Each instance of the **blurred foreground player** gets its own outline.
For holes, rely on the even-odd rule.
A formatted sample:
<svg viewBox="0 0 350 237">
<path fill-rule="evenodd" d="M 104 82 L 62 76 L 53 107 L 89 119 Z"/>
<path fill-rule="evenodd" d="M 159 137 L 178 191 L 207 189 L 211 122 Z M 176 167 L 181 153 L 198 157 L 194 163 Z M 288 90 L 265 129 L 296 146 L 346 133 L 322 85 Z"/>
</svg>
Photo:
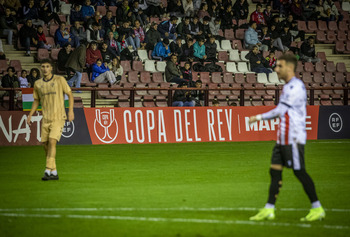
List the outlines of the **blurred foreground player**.
<svg viewBox="0 0 350 237">
<path fill-rule="evenodd" d="M 295 175 L 302 184 L 304 189 L 310 200 L 311 204 L 311 209 L 308 215 L 300 219 L 302 221 L 315 221 L 325 218 L 325 212 L 321 205 L 316 193 L 315 186 L 313 181 L 306 171 L 304 159 L 304 148 L 306 141 L 306 124 L 305 126 L 307 96 L 304 84 L 301 80 L 295 77 L 295 72 L 297 65 L 297 61 L 295 57 L 291 55 L 283 55 L 278 60 L 275 70 L 280 78 L 286 82 L 283 88 L 278 106 L 274 109 L 266 113 L 250 117 L 249 123 L 253 123 L 260 120 L 268 120 L 279 117 L 280 119 L 277 136 L 277 141 L 273 151 L 270 170 L 271 180 L 268 201 L 264 208 L 257 214 L 249 219 L 258 221 L 267 220 L 271 220 L 275 218 L 274 208 L 277 196 L 282 185 L 282 174 L 283 166 L 293 169 Z"/>
<path fill-rule="evenodd" d="M 49 60 L 43 60 L 41 63 L 41 69 L 43 77 L 35 82 L 33 94 L 34 100 L 32 107 L 27 120 L 27 124 L 31 126 L 31 118 L 39 106 L 39 102 L 41 102 L 43 119 L 42 118 L 41 133 L 41 141 L 44 147 L 46 155 L 46 169 L 43 177 L 42 178 L 43 181 L 52 180 L 58 180 L 58 176 L 56 168 L 56 143 L 60 140 L 65 121 L 67 118 L 64 103 L 64 94 L 67 94 L 69 99 L 69 106 L 68 119 L 71 123 L 74 119 L 73 105 L 74 101 L 73 95 L 69 86 L 63 77 L 52 74 L 53 67 Z"/>
</svg>

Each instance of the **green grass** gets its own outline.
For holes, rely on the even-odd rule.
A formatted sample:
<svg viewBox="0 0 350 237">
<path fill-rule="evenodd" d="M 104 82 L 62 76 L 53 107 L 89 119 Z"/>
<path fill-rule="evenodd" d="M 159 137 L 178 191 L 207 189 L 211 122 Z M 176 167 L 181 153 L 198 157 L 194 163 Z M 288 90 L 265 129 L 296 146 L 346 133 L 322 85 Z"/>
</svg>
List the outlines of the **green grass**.
<svg viewBox="0 0 350 237">
<path fill-rule="evenodd" d="M 320 200 L 326 209 L 346 209 L 341 212 L 328 210 L 326 220 L 304 226 L 300 225 L 299 218 L 305 215 L 310 205 L 301 185 L 293 175 L 292 170 L 285 170 L 283 177 L 284 183 L 277 203 L 276 220 L 258 225 L 248 221 L 249 216 L 256 214 L 255 210 L 233 210 L 226 209 L 245 207 L 260 208 L 266 203 L 269 180 L 268 172 L 273 142 L 206 143 L 141 145 L 62 146 L 57 147 L 57 163 L 60 180 L 45 182 L 40 181 L 45 165 L 44 153 L 41 147 L 0 147 L 0 236 L 133 236 L 137 237 L 148 236 L 192 236 L 196 237 L 233 236 L 349 236 L 350 228 L 350 180 L 349 139 L 339 141 L 309 141 L 306 147 L 306 165 L 310 175 L 314 179 Z M 198 208 L 215 208 L 223 206 L 223 210 L 198 210 Z M 78 210 L 73 208 L 100 208 L 96 210 Z M 23 216 L 4 216 L 4 213 L 15 213 Z M 120 219 L 101 219 L 101 216 L 112 216 Z M 32 208 L 59 208 L 38 211 Z M 181 207 L 194 208 L 191 210 L 180 210 Z M 136 208 L 132 210 L 122 210 L 117 208 Z M 295 208 L 296 210 L 284 210 L 280 208 Z M 99 219 L 86 219 L 89 215 Z M 146 218 L 166 218 L 164 219 L 139 219 Z M 217 223 L 207 223 L 209 219 Z M 333 229 L 338 226 L 343 229 Z M 17 208 L 24 210 L 13 210 Z"/>
</svg>

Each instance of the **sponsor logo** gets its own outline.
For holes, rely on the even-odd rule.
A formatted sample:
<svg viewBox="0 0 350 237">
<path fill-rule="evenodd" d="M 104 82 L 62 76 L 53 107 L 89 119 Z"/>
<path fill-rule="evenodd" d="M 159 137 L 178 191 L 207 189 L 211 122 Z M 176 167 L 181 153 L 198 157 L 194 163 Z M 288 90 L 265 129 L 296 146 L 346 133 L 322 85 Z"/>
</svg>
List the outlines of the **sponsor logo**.
<svg viewBox="0 0 350 237">
<path fill-rule="evenodd" d="M 117 138 L 118 134 L 118 124 L 116 119 L 115 118 L 115 113 L 114 109 L 110 109 L 109 112 L 105 111 L 101 112 L 101 110 L 100 109 L 96 109 L 96 115 L 94 123 L 94 130 L 95 134 L 100 141 L 104 143 L 112 143 Z"/>
<path fill-rule="evenodd" d="M 69 138 L 73 135 L 75 130 L 75 126 L 73 120 L 72 122 L 66 121 L 63 128 L 62 136 L 65 138 Z"/>
<path fill-rule="evenodd" d="M 342 130 L 343 124 L 341 116 L 337 113 L 332 113 L 329 118 L 329 125 L 332 131 L 335 132 L 340 132 Z"/>
</svg>

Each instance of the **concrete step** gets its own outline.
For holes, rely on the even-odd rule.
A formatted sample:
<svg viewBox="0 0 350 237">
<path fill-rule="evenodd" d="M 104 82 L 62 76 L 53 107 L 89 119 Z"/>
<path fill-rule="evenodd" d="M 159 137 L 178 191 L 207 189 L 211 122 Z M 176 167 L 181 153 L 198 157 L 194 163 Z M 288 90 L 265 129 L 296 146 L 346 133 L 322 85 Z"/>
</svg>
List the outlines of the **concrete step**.
<svg viewBox="0 0 350 237">
<path fill-rule="evenodd" d="M 23 56 L 25 55 L 19 56 L 19 54 L 14 54 L 16 55 L 10 54 L 6 54 L 6 57 L 10 60 L 20 60 L 22 64 L 30 63 L 34 63 L 35 61 L 33 56 Z"/>
<path fill-rule="evenodd" d="M 8 52 L 9 51 L 14 51 L 15 49 L 13 45 L 9 45 L 5 42 L 3 42 L 3 48 L 6 55 Z"/>
</svg>

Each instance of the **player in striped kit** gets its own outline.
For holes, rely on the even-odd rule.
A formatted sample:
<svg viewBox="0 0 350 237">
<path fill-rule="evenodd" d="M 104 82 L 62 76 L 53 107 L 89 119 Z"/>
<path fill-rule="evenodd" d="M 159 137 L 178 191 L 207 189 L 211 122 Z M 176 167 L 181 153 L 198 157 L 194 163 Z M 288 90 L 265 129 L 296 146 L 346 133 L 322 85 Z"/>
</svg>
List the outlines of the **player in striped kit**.
<svg viewBox="0 0 350 237">
<path fill-rule="evenodd" d="M 267 120 L 279 117 L 280 119 L 277 136 L 277 141 L 273 151 L 270 169 L 271 180 L 268 201 L 263 209 L 257 214 L 249 219 L 258 221 L 265 220 L 271 220 L 275 218 L 274 212 L 276 199 L 278 195 L 279 191 L 282 186 L 282 174 L 283 166 L 293 169 L 295 175 L 302 184 L 304 189 L 310 200 L 311 204 L 311 209 L 309 213 L 306 217 L 301 218 L 301 221 L 313 221 L 325 218 L 325 212 L 318 199 L 313 181 L 306 171 L 304 160 L 304 148 L 306 141 L 306 110 L 307 96 L 304 84 L 301 80 L 295 77 L 295 70 L 297 66 L 297 59 L 291 55 L 283 55 L 278 60 L 275 70 L 280 78 L 286 82 L 283 88 L 278 106 L 274 109 L 265 113 L 250 117 L 249 123 L 253 123 L 260 120 Z"/>
</svg>

